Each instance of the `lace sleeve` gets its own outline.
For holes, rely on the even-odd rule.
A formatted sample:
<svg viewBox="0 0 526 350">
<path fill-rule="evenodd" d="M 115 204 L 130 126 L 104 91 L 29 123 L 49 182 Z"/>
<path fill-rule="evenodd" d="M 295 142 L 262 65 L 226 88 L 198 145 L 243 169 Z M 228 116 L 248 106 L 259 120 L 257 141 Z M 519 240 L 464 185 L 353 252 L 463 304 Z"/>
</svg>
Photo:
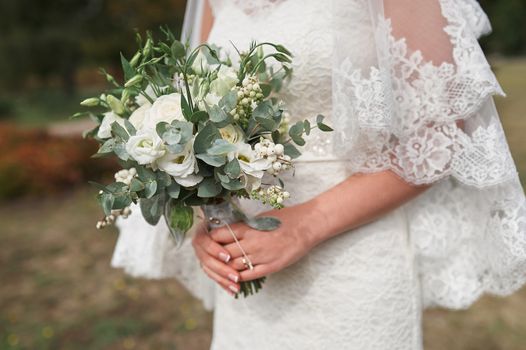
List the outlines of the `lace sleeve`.
<svg viewBox="0 0 526 350">
<path fill-rule="evenodd" d="M 524 195 L 492 97 L 504 94 L 476 39 L 491 29 L 485 14 L 475 0 L 381 0 L 355 1 L 353 6 L 364 6 L 363 11 L 369 15 L 370 36 L 366 39 L 370 44 L 357 50 L 352 44 L 353 26 L 346 15 L 350 2 L 334 0 L 335 47 L 333 77 L 333 120 L 338 130 L 335 141 L 341 156 L 347 159 L 354 172 L 393 171 L 409 183 L 417 185 L 434 183 L 433 188 L 409 205 L 409 223 L 421 276 L 425 304 L 461 308 L 467 306 L 483 293 L 508 294 L 526 282 L 526 208 Z"/>
</svg>

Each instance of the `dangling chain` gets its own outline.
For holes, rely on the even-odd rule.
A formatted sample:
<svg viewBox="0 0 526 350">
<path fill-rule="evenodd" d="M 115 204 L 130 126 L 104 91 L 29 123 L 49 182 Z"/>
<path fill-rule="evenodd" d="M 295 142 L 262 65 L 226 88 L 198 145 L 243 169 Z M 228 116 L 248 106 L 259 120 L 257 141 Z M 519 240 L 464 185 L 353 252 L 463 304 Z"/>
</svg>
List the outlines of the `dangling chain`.
<svg viewBox="0 0 526 350">
<path fill-rule="evenodd" d="M 246 266 L 247 265 L 250 270 L 251 270 L 255 269 L 252 263 L 248 257 L 245 251 L 241 245 L 236 235 L 229 224 L 229 223 L 223 221 L 219 219 L 213 217 L 209 217 L 209 222 L 215 225 L 220 225 L 222 222 L 225 225 L 234 239 L 235 242 L 241 251 L 243 255 L 243 259 Z"/>
</svg>

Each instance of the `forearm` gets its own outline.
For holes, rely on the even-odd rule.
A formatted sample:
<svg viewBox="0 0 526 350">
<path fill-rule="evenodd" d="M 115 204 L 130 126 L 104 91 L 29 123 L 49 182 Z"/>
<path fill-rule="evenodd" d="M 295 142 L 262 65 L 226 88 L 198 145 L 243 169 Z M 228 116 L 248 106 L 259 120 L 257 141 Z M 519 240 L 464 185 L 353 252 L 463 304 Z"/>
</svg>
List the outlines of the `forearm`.
<svg viewBox="0 0 526 350">
<path fill-rule="evenodd" d="M 428 189 L 431 185 L 415 186 L 406 182 L 391 171 L 384 171 L 371 174 L 357 174 L 350 177 L 341 183 L 311 200 L 303 204 L 306 214 L 311 218 L 312 228 L 308 234 L 313 246 L 334 236 L 370 222 L 402 205 Z"/>
</svg>

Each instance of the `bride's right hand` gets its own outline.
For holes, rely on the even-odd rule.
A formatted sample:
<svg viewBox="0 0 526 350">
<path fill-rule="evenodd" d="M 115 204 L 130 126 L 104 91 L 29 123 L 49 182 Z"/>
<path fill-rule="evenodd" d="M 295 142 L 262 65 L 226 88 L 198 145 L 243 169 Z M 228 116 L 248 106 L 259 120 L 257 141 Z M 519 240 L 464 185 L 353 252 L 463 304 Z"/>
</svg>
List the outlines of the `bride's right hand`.
<svg viewBox="0 0 526 350">
<path fill-rule="evenodd" d="M 204 271 L 210 278 L 216 282 L 226 291 L 231 295 L 238 293 L 240 289 L 239 280 L 239 272 L 234 269 L 227 264 L 231 258 L 228 252 L 218 243 L 211 239 L 205 226 L 201 224 L 199 228 L 195 233 L 192 240 L 192 245 Z"/>
</svg>

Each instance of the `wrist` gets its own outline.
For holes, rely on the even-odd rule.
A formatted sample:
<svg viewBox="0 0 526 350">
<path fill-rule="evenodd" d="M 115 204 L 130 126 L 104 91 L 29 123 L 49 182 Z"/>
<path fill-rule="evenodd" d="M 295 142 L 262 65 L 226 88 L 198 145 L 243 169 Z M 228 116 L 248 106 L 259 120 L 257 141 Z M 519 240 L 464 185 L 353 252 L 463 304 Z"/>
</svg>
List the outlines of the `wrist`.
<svg viewBox="0 0 526 350">
<path fill-rule="evenodd" d="M 316 201 L 310 201 L 302 204 L 305 218 L 304 223 L 305 227 L 303 231 L 305 237 L 306 243 L 309 248 L 313 248 L 327 239 L 330 238 L 330 233 L 328 229 L 327 215 L 325 215 L 324 211 L 319 207 Z"/>
</svg>

